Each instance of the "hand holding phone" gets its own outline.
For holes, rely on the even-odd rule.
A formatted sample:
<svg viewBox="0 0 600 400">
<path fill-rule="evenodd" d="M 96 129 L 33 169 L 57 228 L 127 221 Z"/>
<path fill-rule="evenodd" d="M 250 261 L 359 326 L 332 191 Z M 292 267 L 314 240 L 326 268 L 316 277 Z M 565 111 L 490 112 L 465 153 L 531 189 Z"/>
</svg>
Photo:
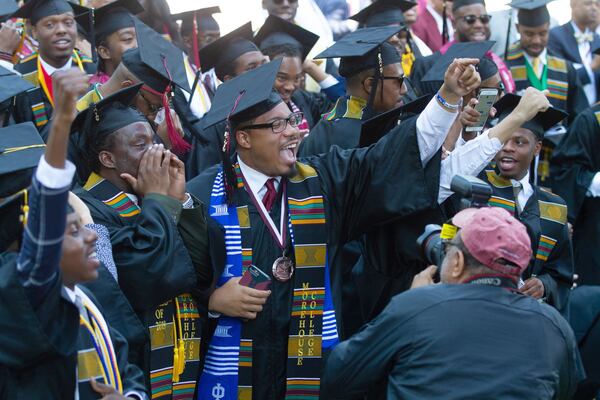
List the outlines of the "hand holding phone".
<svg viewBox="0 0 600 400">
<path fill-rule="evenodd" d="M 474 125 L 466 126 L 465 130 L 468 132 L 478 132 L 483 130 L 489 116 L 491 110 L 495 102 L 499 92 L 499 90 L 495 88 L 485 88 L 480 91 L 474 110 L 480 115 Z"/>
<path fill-rule="evenodd" d="M 265 273 L 255 266 L 251 265 L 244 273 L 241 279 L 240 278 L 239 284 L 245 286 L 259 290 L 269 290 L 271 285 L 271 278 Z"/>
</svg>

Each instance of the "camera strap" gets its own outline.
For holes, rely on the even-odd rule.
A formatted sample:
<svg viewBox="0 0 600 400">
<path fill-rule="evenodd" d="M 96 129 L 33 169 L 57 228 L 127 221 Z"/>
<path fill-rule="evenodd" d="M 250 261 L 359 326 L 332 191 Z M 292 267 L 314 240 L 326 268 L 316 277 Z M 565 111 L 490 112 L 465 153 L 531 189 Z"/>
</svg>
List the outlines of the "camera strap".
<svg viewBox="0 0 600 400">
<path fill-rule="evenodd" d="M 471 277 L 463 282 L 467 284 L 476 284 L 492 286 L 500 287 L 508 289 L 513 291 L 517 291 L 517 281 L 515 277 L 507 275 L 497 274 L 479 274 Z"/>
</svg>

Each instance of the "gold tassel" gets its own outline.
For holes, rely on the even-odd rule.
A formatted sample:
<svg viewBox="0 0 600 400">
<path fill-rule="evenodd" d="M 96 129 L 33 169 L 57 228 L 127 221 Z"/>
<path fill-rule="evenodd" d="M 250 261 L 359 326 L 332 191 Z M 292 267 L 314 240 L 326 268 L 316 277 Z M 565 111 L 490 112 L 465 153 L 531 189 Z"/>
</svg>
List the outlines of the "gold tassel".
<svg viewBox="0 0 600 400">
<path fill-rule="evenodd" d="M 25 228 L 27 224 L 29 210 L 28 199 L 28 190 L 26 189 L 24 190 L 23 191 L 23 205 L 21 208 L 22 214 L 20 218 L 22 223 Z"/>
</svg>

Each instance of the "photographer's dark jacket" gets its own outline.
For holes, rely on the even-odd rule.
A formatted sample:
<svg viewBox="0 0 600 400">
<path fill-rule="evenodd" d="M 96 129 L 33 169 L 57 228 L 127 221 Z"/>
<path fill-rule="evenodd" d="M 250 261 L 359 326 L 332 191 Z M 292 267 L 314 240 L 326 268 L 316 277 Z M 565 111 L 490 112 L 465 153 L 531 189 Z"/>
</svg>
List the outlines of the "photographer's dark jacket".
<svg viewBox="0 0 600 400">
<path fill-rule="evenodd" d="M 543 283 L 545 291 L 544 295 L 545 301 L 561 312 L 565 312 L 571 287 L 573 282 L 574 267 L 571 241 L 567 224 L 567 206 L 562 198 L 536 186 L 532 185 L 534 191 L 521 213 L 515 212 L 515 198 L 511 181 L 502 177 L 492 168 L 486 168 L 478 177 L 492 186 L 493 193 L 488 205 L 504 208 L 512 214 L 526 226 L 532 244 L 533 258 L 522 276 L 524 280 L 536 275 Z"/>
<path fill-rule="evenodd" d="M 321 384 L 323 397 L 329 399 L 342 399 L 355 398 L 381 388 L 384 379 L 388 377 L 387 392 L 388 399 L 556 399 L 570 399 L 581 376 L 574 335 L 566 320 L 554 309 L 531 298 L 504 288 L 483 284 L 461 284 L 457 285 L 438 285 L 410 290 L 393 298 L 382 314 L 349 340 L 339 344 L 330 355 Z"/>
</svg>

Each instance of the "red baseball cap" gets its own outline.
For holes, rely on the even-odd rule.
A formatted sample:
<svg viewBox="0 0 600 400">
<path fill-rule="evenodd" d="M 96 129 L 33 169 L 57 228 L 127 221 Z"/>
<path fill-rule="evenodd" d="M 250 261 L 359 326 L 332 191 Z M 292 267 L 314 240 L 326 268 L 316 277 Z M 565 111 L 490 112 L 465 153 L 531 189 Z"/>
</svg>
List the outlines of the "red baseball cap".
<svg viewBox="0 0 600 400">
<path fill-rule="evenodd" d="M 472 256 L 484 265 L 498 272 L 519 277 L 529 264 L 532 255 L 531 242 L 525 226 L 504 209 L 496 207 L 486 207 L 477 209 L 472 208 L 461 211 L 452 220 L 453 224 L 460 228 L 461 238 L 465 246 Z M 498 262 L 501 258 L 519 267 L 518 268 Z"/>
</svg>

